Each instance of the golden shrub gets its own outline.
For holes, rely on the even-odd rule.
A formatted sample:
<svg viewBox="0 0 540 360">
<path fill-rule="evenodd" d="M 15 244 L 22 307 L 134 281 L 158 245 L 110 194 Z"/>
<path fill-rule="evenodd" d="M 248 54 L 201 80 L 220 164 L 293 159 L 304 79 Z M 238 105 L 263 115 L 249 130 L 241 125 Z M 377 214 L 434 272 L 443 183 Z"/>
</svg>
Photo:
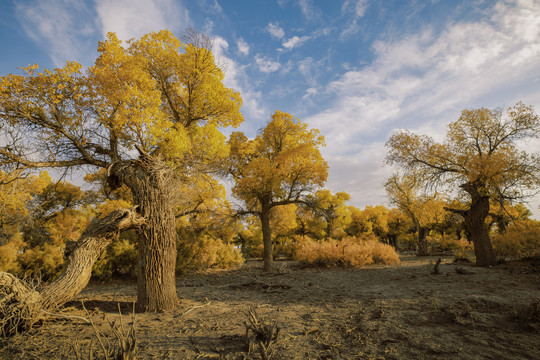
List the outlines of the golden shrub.
<svg viewBox="0 0 540 360">
<path fill-rule="evenodd" d="M 115 277 L 136 278 L 137 274 L 137 269 L 136 265 L 138 260 L 137 245 L 136 237 L 131 233 L 124 233 L 117 239 L 113 240 L 112 244 L 107 249 L 103 255 L 95 262 L 92 271 L 92 276 L 96 279 L 103 281 L 109 280 Z"/>
<path fill-rule="evenodd" d="M 533 220 L 519 220 L 507 228 L 506 234 L 497 234 L 492 237 L 493 246 L 497 256 L 504 259 L 519 259 L 536 256 L 540 255 L 540 222 Z"/>
<path fill-rule="evenodd" d="M 18 256 L 22 251 L 25 245 L 23 241 L 20 233 L 15 233 L 6 244 L 0 246 L 0 271 L 8 272 L 16 275 L 20 274 L 22 269 L 18 260 Z"/>
<path fill-rule="evenodd" d="M 65 263 L 64 256 L 64 242 L 56 242 L 48 243 L 48 242 L 38 246 L 26 249 L 23 253 L 19 255 L 18 260 L 25 275 L 33 277 L 39 277 L 45 281 L 51 280 L 59 274 L 63 268 Z"/>
<path fill-rule="evenodd" d="M 215 239 L 205 235 L 192 239 L 180 239 L 177 244 L 178 251 L 176 269 L 179 274 L 194 271 L 205 270 L 211 268 L 228 269 L 233 268 L 243 263 L 244 259 L 240 251 L 231 244 L 227 243 L 220 239 Z"/>
<path fill-rule="evenodd" d="M 330 267 L 342 266 L 347 267 L 358 267 L 373 264 L 396 264 L 400 262 L 399 257 L 395 250 L 392 246 L 380 242 L 373 236 L 367 236 L 365 237 L 348 237 L 338 241 L 331 239 L 327 241 L 318 242 L 310 239 L 305 239 L 298 242 L 296 250 L 296 259 L 303 263 L 311 265 Z"/>
</svg>

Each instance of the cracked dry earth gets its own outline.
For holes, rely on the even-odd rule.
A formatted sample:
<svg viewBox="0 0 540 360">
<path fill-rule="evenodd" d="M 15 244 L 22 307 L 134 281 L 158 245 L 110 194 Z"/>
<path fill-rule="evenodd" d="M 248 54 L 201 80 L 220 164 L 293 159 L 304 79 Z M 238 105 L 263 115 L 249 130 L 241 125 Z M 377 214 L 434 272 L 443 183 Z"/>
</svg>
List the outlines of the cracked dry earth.
<svg viewBox="0 0 540 360">
<path fill-rule="evenodd" d="M 180 305 L 172 311 L 158 314 L 134 314 L 138 359 L 261 359 L 262 355 L 257 341 L 248 342 L 246 335 L 247 312 L 253 308 L 262 322 L 270 327 L 279 328 L 278 340 L 271 343 L 266 354 L 271 359 L 540 359 L 540 260 L 507 263 L 491 268 L 478 268 L 468 264 L 453 264 L 451 258 L 442 258 L 439 275 L 431 274 L 437 257 L 420 258 L 407 254 L 399 265 L 344 269 L 303 268 L 294 262 L 278 262 L 278 272 L 270 275 L 263 273 L 261 262 L 250 261 L 235 271 L 214 271 L 177 278 Z M 74 348 L 79 349 L 81 359 L 105 358 L 91 326 L 76 318 L 50 320 L 28 332 L 0 342 L 0 359 L 77 359 Z M 111 284 L 90 284 L 77 298 L 62 309 L 64 315 L 87 316 L 81 305 L 82 300 L 102 335 L 103 346 L 114 346 L 116 340 L 106 319 L 119 322 L 121 308 L 124 326 L 131 321 L 131 308 L 136 296 L 135 283 L 116 282 Z"/>
</svg>

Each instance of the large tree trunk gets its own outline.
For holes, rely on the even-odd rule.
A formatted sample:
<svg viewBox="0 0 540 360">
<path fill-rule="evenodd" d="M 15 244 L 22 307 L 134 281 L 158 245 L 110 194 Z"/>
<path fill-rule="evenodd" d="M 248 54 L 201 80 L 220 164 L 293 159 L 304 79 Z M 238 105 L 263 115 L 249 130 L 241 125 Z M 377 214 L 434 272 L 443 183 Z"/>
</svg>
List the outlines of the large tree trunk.
<svg viewBox="0 0 540 360">
<path fill-rule="evenodd" d="M 426 236 L 427 236 L 427 229 L 424 227 L 417 224 L 418 241 L 417 246 L 417 256 L 427 256 L 428 254 L 428 244 Z"/>
<path fill-rule="evenodd" d="M 462 187 L 471 197 L 471 201 L 470 208 L 462 214 L 464 217 L 464 225 L 470 241 L 473 241 L 477 267 L 478 266 L 489 266 L 497 264 L 496 256 L 490 239 L 488 230 L 485 221 L 489 213 L 489 197 L 480 193 L 478 184 L 463 184 Z"/>
<path fill-rule="evenodd" d="M 178 300 L 176 289 L 175 269 L 177 256 L 176 241 L 176 223 L 171 201 L 174 189 L 171 183 L 173 171 L 169 166 L 157 158 L 141 152 L 140 159 L 126 164 L 122 163 L 116 166 L 115 172 L 132 191 L 134 202 L 140 213 L 146 220 L 146 225 L 142 229 L 139 238 L 137 311 L 142 312 L 158 312 L 170 310 L 177 306 Z"/>
<path fill-rule="evenodd" d="M 325 221 L 327 221 L 326 233 L 326 237 L 329 239 L 332 238 L 333 233 L 334 229 L 334 220 L 333 218 L 329 218 Z"/>
<path fill-rule="evenodd" d="M 84 231 L 69 257 L 64 270 L 55 280 L 43 287 L 42 291 L 38 292 L 10 274 L 0 271 L 0 336 L 6 336 L 28 328 L 42 317 L 43 312 L 56 307 L 70 300 L 81 291 L 88 283 L 93 265 L 103 251 L 121 231 L 141 227 L 146 221 L 133 209 L 116 210 L 102 219 L 94 219 L 88 228 Z"/>
<path fill-rule="evenodd" d="M 263 254 L 264 268 L 264 272 L 272 272 L 273 266 L 273 259 L 272 240 L 270 222 L 270 210 L 271 208 L 269 203 L 263 200 L 261 203 L 261 209 L 260 216 L 263 238 L 264 256 Z"/>
</svg>

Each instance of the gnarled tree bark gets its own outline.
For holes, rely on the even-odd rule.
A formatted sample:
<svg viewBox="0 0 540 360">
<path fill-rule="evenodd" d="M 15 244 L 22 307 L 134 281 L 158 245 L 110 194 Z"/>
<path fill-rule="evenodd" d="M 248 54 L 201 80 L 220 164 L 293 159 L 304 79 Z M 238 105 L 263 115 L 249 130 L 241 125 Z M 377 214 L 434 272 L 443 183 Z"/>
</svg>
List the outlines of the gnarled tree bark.
<svg viewBox="0 0 540 360">
<path fill-rule="evenodd" d="M 0 336 L 8 336 L 18 331 L 27 329 L 42 318 L 43 312 L 54 308 L 70 300 L 86 287 L 90 278 L 92 266 L 104 250 L 120 232 L 131 229 L 144 227 L 146 220 L 134 209 L 128 209 L 116 210 L 102 219 L 98 218 L 94 219 L 78 240 L 73 251 L 69 257 L 64 271 L 50 284 L 46 284 L 40 292 L 32 288 L 9 273 L 0 272 Z"/>
<path fill-rule="evenodd" d="M 460 186 L 471 196 L 471 202 L 468 210 L 445 208 L 447 210 L 460 215 L 464 218 L 464 227 L 466 231 L 468 239 L 474 244 L 474 248 L 477 266 L 490 266 L 498 264 L 495 252 L 491 242 L 488 229 L 486 225 L 485 221 L 489 213 L 490 206 L 489 201 L 489 196 L 483 195 L 481 189 L 484 188 L 481 183 L 476 182 L 471 183 L 466 183 Z"/>
<path fill-rule="evenodd" d="M 177 306 L 178 302 L 176 287 L 175 271 L 177 254 L 176 247 L 176 223 L 171 201 L 173 188 L 170 183 L 173 177 L 173 169 L 167 164 L 160 160 L 158 156 L 145 153 L 142 149 L 138 149 L 141 157 L 128 163 L 123 162 L 114 165 L 111 170 L 130 188 L 133 196 L 134 204 L 138 206 L 138 211 L 148 221 L 141 230 L 139 238 L 138 271 L 138 286 L 136 310 L 140 312 L 156 312 L 169 310 Z"/>
</svg>

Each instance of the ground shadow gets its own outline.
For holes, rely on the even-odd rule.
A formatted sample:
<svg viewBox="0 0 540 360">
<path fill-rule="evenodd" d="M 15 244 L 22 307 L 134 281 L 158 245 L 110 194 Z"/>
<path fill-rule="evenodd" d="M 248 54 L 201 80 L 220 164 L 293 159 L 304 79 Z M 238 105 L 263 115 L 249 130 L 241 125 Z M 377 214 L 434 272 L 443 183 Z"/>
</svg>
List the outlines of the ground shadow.
<svg viewBox="0 0 540 360">
<path fill-rule="evenodd" d="M 123 315 L 133 314 L 134 304 L 135 303 L 131 302 L 108 300 L 90 300 L 82 301 L 78 300 L 76 301 L 71 301 L 65 304 L 64 307 L 72 307 L 81 310 L 85 309 L 91 312 L 96 310 L 100 312 L 110 313 L 114 313 L 118 314 L 119 310 Z"/>
</svg>

